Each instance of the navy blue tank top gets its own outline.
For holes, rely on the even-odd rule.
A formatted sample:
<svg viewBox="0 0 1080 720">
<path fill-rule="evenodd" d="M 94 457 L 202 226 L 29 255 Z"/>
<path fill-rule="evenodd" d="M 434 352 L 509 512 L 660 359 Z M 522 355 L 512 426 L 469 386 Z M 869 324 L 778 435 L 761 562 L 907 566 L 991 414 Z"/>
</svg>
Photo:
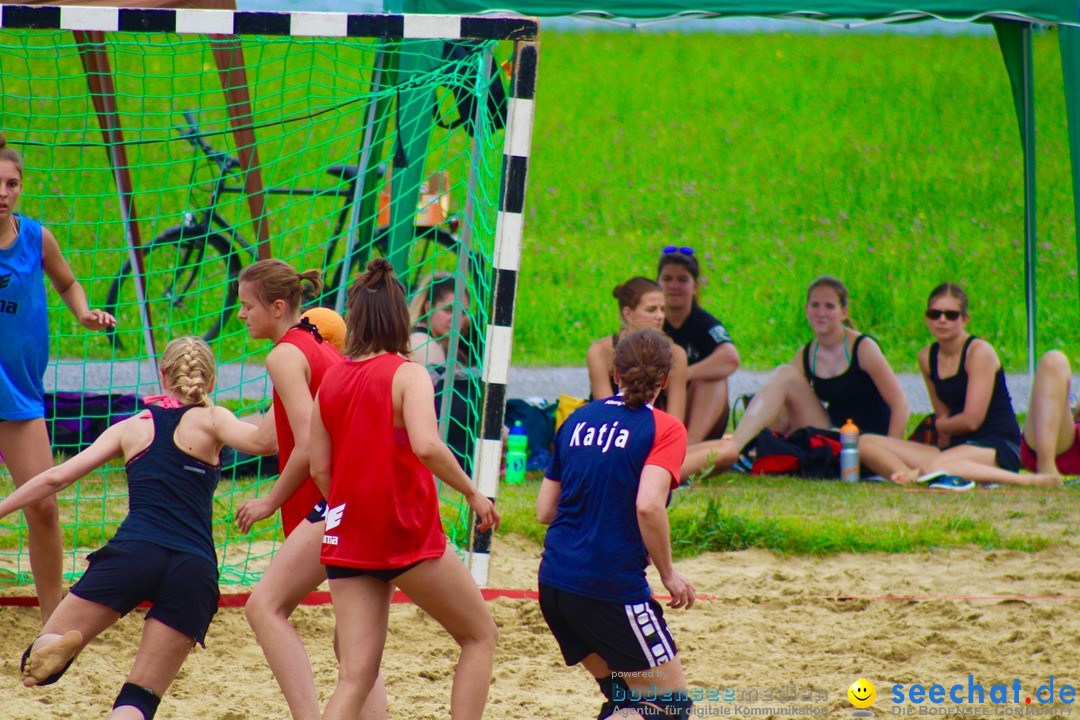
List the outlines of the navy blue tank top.
<svg viewBox="0 0 1080 720">
<path fill-rule="evenodd" d="M 843 373 L 831 378 L 822 378 L 813 374 L 809 357 L 810 343 L 803 347 L 802 360 L 804 374 L 818 398 L 824 403 L 832 426 L 841 428 L 849 418 L 855 423 L 861 433 L 888 434 L 891 411 L 870 375 L 859 366 L 858 347 L 868 335 L 858 335 L 853 345 L 849 366 Z"/>
<path fill-rule="evenodd" d="M 990 437 L 1002 438 L 1018 446 L 1020 442 L 1020 430 L 1011 404 L 1011 400 L 1006 384 L 1003 368 L 999 367 L 995 375 L 991 398 L 982 425 L 970 434 L 953 436 L 950 444 L 954 445 Z M 975 340 L 976 336 L 969 336 L 963 347 L 958 369 L 955 375 L 947 378 L 941 378 L 938 371 L 939 344 L 935 343 L 930 347 L 929 362 L 931 379 L 938 397 L 948 408 L 951 416 L 962 413 L 965 407 L 968 378 L 966 370 L 966 358 L 970 344 Z"/>
<path fill-rule="evenodd" d="M 182 417 L 195 406 L 167 409 L 152 405 L 147 408 L 151 412 L 155 435 L 151 444 L 127 463 L 129 512 L 112 541 L 136 540 L 150 542 L 172 550 L 192 553 L 205 558 L 216 566 L 217 562 L 212 533 L 212 506 L 213 496 L 220 479 L 220 465 L 210 465 L 180 450 L 174 443 L 174 433 Z"/>
</svg>

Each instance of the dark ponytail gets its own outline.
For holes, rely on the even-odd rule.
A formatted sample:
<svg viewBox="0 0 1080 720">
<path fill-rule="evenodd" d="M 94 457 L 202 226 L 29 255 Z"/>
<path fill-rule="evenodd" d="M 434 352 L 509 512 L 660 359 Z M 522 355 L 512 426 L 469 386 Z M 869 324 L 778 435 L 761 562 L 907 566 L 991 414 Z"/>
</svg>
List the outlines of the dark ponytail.
<svg viewBox="0 0 1080 720">
<path fill-rule="evenodd" d="M 366 355 L 381 352 L 408 354 L 410 322 L 404 289 L 398 279 L 390 262 L 381 257 L 368 262 L 367 271 L 350 286 L 347 295 L 347 336 L 343 352 L 347 355 Z"/>
<path fill-rule="evenodd" d="M 651 401 L 656 393 L 661 388 L 673 365 L 671 342 L 665 335 L 655 330 L 645 329 L 631 332 L 619 341 L 615 351 L 614 367 L 619 376 L 619 388 L 628 407 L 636 409 Z"/>
</svg>

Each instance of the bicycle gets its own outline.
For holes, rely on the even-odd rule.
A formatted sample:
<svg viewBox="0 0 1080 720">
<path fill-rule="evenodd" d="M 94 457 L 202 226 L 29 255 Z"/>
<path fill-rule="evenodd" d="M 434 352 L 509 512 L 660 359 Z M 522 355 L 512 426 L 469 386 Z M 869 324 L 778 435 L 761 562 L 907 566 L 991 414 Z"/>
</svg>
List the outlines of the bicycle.
<svg viewBox="0 0 1080 720">
<path fill-rule="evenodd" d="M 242 170 L 240 160 L 212 147 L 198 126 L 194 112 L 184 112 L 186 125 L 180 129 L 180 137 L 203 155 L 216 174 L 208 203 L 200 209 L 184 211 L 181 224 L 167 229 L 142 248 L 146 300 L 153 325 L 195 323 L 194 332 L 209 341 L 217 337 L 237 307 L 238 276 L 243 266 L 256 259 L 255 248 L 217 211 L 223 195 L 246 192 L 242 184 L 229 181 Z M 325 172 L 339 181 L 333 188 L 273 187 L 263 191 L 270 195 L 344 197 L 326 250 L 322 269 L 335 268 L 320 297 L 307 299 L 332 307 L 338 290 L 354 270 L 365 265 L 373 252 L 386 256 L 390 237 L 389 227 L 377 227 L 370 242 L 358 241 L 348 262 L 333 260 L 350 217 L 361 168 L 356 165 L 332 165 Z M 455 249 L 459 240 L 456 235 L 459 219 L 446 214 L 449 196 L 442 183 L 441 194 L 423 208 L 439 207 L 443 224 L 416 225 L 410 261 L 419 254 L 417 262 L 423 265 L 434 248 Z M 113 279 L 103 309 L 116 316 L 118 307 L 137 304 L 131 257 L 126 259 Z M 188 202 L 190 207 L 200 165 L 196 154 L 189 183 Z M 124 347 L 115 329 L 107 331 L 115 347 Z M 379 200 L 388 207 L 388 182 Z M 389 178 L 384 165 L 379 165 L 379 174 Z M 211 322 L 209 328 L 198 328 L 207 318 Z"/>
</svg>

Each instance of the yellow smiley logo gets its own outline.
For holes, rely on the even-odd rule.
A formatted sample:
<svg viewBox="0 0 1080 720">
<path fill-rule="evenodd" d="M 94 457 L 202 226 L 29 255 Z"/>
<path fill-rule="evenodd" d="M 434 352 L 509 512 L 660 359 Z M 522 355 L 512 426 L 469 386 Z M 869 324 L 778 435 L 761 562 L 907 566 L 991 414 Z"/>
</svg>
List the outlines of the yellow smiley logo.
<svg viewBox="0 0 1080 720">
<path fill-rule="evenodd" d="M 853 706 L 860 709 L 869 707 L 876 701 L 876 689 L 874 685 L 861 677 L 851 685 L 848 690 L 848 698 Z"/>
</svg>

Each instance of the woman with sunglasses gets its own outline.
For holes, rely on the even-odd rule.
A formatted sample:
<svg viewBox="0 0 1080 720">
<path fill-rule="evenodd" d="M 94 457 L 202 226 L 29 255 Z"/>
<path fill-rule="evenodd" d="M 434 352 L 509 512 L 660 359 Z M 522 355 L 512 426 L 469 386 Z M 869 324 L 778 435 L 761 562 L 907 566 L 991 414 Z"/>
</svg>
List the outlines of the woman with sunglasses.
<svg viewBox="0 0 1080 720">
<path fill-rule="evenodd" d="M 697 444 L 689 448 L 683 467 L 683 477 L 711 468 L 716 471 L 725 471 L 735 463 L 744 447 L 766 428 L 785 434 L 804 427 L 826 428 L 842 426 L 849 418 L 863 431 L 902 438 L 910 409 L 897 379 L 875 339 L 854 329 L 848 315 L 848 291 L 837 278 L 825 275 L 812 280 L 807 290 L 806 317 L 816 337 L 798 350 L 790 363 L 776 368 L 755 395 L 731 438 Z"/>
<path fill-rule="evenodd" d="M 967 333 L 968 297 L 961 287 L 952 283 L 943 283 L 930 292 L 925 321 L 936 342 L 920 350 L 918 360 L 934 411 L 940 447 L 875 435 L 863 435 L 858 443 L 863 467 L 901 484 L 912 484 L 922 476 L 953 475 L 969 481 L 1018 485 L 1059 485 L 1061 479 L 1054 475 L 1020 475 L 1020 430 L 1014 413 L 1001 364 L 992 345 Z M 954 482 L 956 489 L 970 489 L 970 483 Z"/>
<path fill-rule="evenodd" d="M 664 293 L 664 315 L 663 332 L 685 351 L 688 363 L 687 376 L 687 408 L 685 422 L 690 444 L 721 437 L 726 429 L 729 411 L 728 400 L 728 377 L 739 367 L 739 356 L 731 338 L 721 322 L 699 306 L 697 294 L 701 286 L 699 262 L 692 248 L 670 246 L 663 248 L 658 264 L 657 281 Z"/>
<path fill-rule="evenodd" d="M 592 399 L 605 399 L 617 395 L 617 385 L 614 379 L 614 357 L 621 338 L 636 330 L 645 329 L 661 330 L 664 322 L 664 295 L 659 285 L 646 277 L 637 276 L 613 288 L 613 295 L 618 302 L 622 324 L 619 332 L 598 339 L 590 345 L 586 358 Z M 655 405 L 680 421 L 685 421 L 687 359 L 682 347 L 672 344 L 673 365 L 669 378 L 656 401 Z"/>
</svg>

